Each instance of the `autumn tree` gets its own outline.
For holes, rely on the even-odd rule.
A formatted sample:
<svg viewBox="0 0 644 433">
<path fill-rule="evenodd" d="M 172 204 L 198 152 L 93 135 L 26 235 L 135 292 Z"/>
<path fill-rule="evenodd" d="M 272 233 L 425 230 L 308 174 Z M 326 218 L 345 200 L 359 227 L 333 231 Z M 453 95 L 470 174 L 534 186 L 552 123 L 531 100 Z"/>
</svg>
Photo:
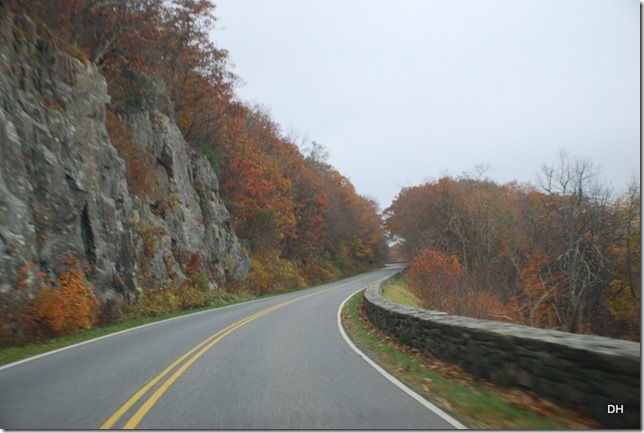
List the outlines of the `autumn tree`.
<svg viewBox="0 0 644 433">
<path fill-rule="evenodd" d="M 173 104 L 177 123 L 188 143 L 199 150 L 212 149 L 212 140 L 217 137 L 222 127 L 222 123 L 234 94 L 233 90 L 237 77 L 227 68 L 228 52 L 216 46 L 210 39 L 209 35 L 216 21 L 214 4 L 207 0 L 174 0 L 164 9 L 162 29 L 159 44 L 162 49 L 160 75 L 165 81 L 169 97 Z"/>
<path fill-rule="evenodd" d="M 279 250 L 279 244 L 293 228 L 295 220 L 291 195 L 292 182 L 284 176 L 277 159 L 268 154 L 262 141 L 249 118 L 256 115 L 245 107 L 238 106 L 235 117 L 226 121 L 225 134 L 219 144 L 218 150 L 221 156 L 221 192 L 232 213 L 236 232 L 242 239 L 255 240 L 254 247 L 262 250 Z"/>
<path fill-rule="evenodd" d="M 460 264 L 456 256 L 448 256 L 435 249 L 429 248 L 419 252 L 410 263 L 407 275 L 417 299 L 421 300 L 425 308 L 442 311 L 456 315 L 462 315 L 475 318 L 485 319 L 508 320 L 506 308 L 497 297 L 488 291 L 474 290 L 468 287 L 465 268 Z"/>
<path fill-rule="evenodd" d="M 626 338 L 636 341 L 640 341 L 641 329 L 641 200 L 639 183 L 633 180 L 625 193 L 616 199 L 613 205 L 617 229 L 610 248 L 610 281 L 606 295 L 605 303 L 611 315 L 617 323 L 620 329 L 616 331 L 616 335 L 622 335 Z"/>
<path fill-rule="evenodd" d="M 140 176 L 150 170 L 145 149 L 139 149 L 124 126 L 123 117 L 144 109 L 159 110 L 175 121 L 189 145 L 206 155 L 219 178 L 220 193 L 230 211 L 234 229 L 252 256 L 256 272 L 252 280 L 263 292 L 301 286 L 305 282 L 321 282 L 377 265 L 384 260 L 387 249 L 377 204 L 359 195 L 350 181 L 327 163 L 328 152 L 321 144 L 313 142 L 303 154 L 294 141 L 283 135 L 279 125 L 265 107 L 246 105 L 237 99 L 234 90 L 237 78 L 230 70 L 227 51 L 217 46 L 210 36 L 216 21 L 214 2 L 207 0 L 64 0 L 53 2 L 11 1 L 14 9 L 31 13 L 55 41 L 71 55 L 86 63 L 95 62 L 107 81 L 111 102 L 108 108 L 107 125 L 113 143 L 126 162 L 131 192 L 138 195 L 153 194 L 154 176 Z M 174 299 L 171 292 L 166 299 Z"/>
<path fill-rule="evenodd" d="M 460 292 L 460 309 L 467 310 L 472 292 L 482 299 L 490 295 L 504 306 L 499 317 L 532 326 L 552 328 L 572 332 L 589 332 L 612 336 L 634 336 L 639 331 L 639 319 L 635 319 L 639 306 L 639 188 L 631 187 L 629 193 L 612 202 L 608 191 L 599 184 L 597 168 L 587 159 L 571 157 L 563 151 L 557 165 L 543 167 L 539 186 L 513 183 L 499 185 L 479 175 L 465 175 L 458 178 L 445 177 L 413 187 L 403 188 L 384 215 L 389 238 L 401 241 L 407 255 L 413 259 L 429 248 L 456 259 L 463 268 L 463 286 L 468 289 Z"/>
<path fill-rule="evenodd" d="M 464 284 L 465 270 L 454 255 L 448 256 L 435 249 L 427 248 L 419 252 L 410 263 L 407 275 L 414 289 L 416 297 L 424 302 L 424 307 L 453 313 L 458 302 L 458 293 Z"/>
<path fill-rule="evenodd" d="M 158 21 L 162 5 L 162 0 L 63 0 L 55 2 L 45 2 L 34 0 L 14 2 L 20 12 L 27 13 L 49 31 L 48 36 L 54 36 L 70 54 L 96 64 L 103 70 L 108 70 L 124 64 L 137 65 L 141 67 L 143 63 L 139 55 L 157 36 L 155 25 Z"/>
<path fill-rule="evenodd" d="M 369 263 L 378 263 L 383 261 L 386 255 L 386 249 L 384 231 L 375 202 L 359 195 L 348 178 L 344 176 L 328 164 L 309 159 L 309 164 L 316 168 L 323 181 L 329 204 L 322 215 L 326 221 L 324 234 L 325 248 L 334 258 L 338 266 L 344 270 L 356 270 Z"/>
<path fill-rule="evenodd" d="M 557 309 L 556 301 L 559 295 L 564 289 L 565 274 L 561 271 L 555 274 L 552 265 L 553 259 L 543 253 L 537 252 L 528 257 L 526 266 L 521 271 L 520 292 L 509 301 L 510 308 L 514 315 L 513 319 L 517 323 L 534 327 L 553 329 L 560 329 L 561 318 Z"/>
<path fill-rule="evenodd" d="M 391 205 L 384 213 L 386 227 L 391 237 L 397 237 L 403 240 L 403 248 L 407 256 L 411 257 L 424 248 L 435 248 L 445 252 L 453 252 L 452 241 L 445 236 L 451 219 L 453 204 L 453 200 L 451 192 L 454 188 L 454 182 L 447 178 L 443 178 L 438 181 L 417 186 L 403 188 Z"/>
<path fill-rule="evenodd" d="M 472 287 L 495 292 L 506 283 L 513 269 L 505 250 L 504 239 L 510 236 L 508 232 L 511 216 L 510 202 L 506 196 L 511 195 L 510 187 L 499 186 L 489 180 L 475 180 L 468 177 L 457 179 L 445 177 L 433 182 L 429 182 L 419 186 L 403 189 L 385 213 L 385 222 L 390 235 L 404 239 L 405 253 L 410 256 L 425 248 L 434 248 L 448 255 L 455 255 L 471 277 Z"/>
<path fill-rule="evenodd" d="M 286 157 L 281 159 L 285 173 L 289 176 L 293 185 L 293 197 L 295 204 L 294 210 L 296 221 L 294 229 L 286 238 L 282 250 L 283 255 L 292 259 L 300 260 L 304 263 L 314 260 L 316 256 L 323 254 L 325 246 L 322 237 L 327 222 L 324 217 L 325 212 L 329 205 L 329 199 L 323 183 L 317 171 L 308 164 L 296 148 L 287 142 L 283 142 L 284 147 L 282 154 Z"/>
</svg>

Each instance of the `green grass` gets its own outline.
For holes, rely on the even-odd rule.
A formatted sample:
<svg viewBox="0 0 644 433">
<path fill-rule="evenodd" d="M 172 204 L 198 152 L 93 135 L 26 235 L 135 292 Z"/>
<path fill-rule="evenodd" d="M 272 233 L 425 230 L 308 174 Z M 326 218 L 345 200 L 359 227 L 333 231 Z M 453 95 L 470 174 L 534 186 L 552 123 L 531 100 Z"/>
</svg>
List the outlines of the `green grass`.
<svg viewBox="0 0 644 433">
<path fill-rule="evenodd" d="M 455 367 L 445 363 L 434 361 L 417 351 L 399 344 L 373 328 L 371 324 L 365 324 L 360 308 L 365 292 L 360 292 L 352 297 L 342 310 L 342 323 L 347 333 L 357 346 L 383 368 L 396 377 L 412 389 L 470 427 L 480 429 L 541 429 L 545 430 L 579 428 L 598 428 L 591 421 L 549 403 L 520 392 L 499 389 L 486 382 L 473 379 Z"/>
<path fill-rule="evenodd" d="M 212 309 L 260 298 L 245 294 L 234 295 L 231 294 L 218 300 L 210 306 L 151 317 L 138 318 L 105 327 L 98 327 L 87 330 L 71 335 L 52 339 L 20 347 L 11 347 L 0 350 L 0 365 L 11 363 L 47 352 L 93 339 L 128 329 L 172 318 Z M 263 297 L 275 296 L 274 294 L 262 296 Z"/>
<path fill-rule="evenodd" d="M 242 292 L 238 293 L 225 293 L 210 305 L 205 307 L 151 317 L 137 318 L 108 326 L 89 329 L 72 335 L 56 338 L 19 347 L 11 347 L 0 349 L 0 366 L 58 349 L 128 329 L 172 318 L 221 307 L 249 301 L 251 300 L 267 298 L 308 289 L 309 286 L 295 289 L 261 295 L 254 295 Z M 348 278 L 353 275 L 344 275 L 338 279 Z"/>
<path fill-rule="evenodd" d="M 422 308 L 420 302 L 416 296 L 408 291 L 407 286 L 407 281 L 403 276 L 390 282 L 383 287 L 383 296 L 394 302 L 404 305 L 418 308 Z"/>
</svg>

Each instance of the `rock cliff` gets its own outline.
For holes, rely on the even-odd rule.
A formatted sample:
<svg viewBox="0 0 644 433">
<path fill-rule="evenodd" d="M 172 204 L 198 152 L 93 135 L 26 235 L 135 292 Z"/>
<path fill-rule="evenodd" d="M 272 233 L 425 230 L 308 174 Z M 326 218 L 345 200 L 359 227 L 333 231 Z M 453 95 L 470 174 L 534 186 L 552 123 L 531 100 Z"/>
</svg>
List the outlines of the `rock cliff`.
<svg viewBox="0 0 644 433">
<path fill-rule="evenodd" d="M 221 281 L 230 278 L 239 279 L 250 271 L 250 263 L 233 231 L 229 213 L 218 195 L 219 185 L 213 169 L 206 157 L 196 152 L 187 145 L 177 125 L 158 107 L 171 107 L 161 82 L 151 80 L 140 110 L 133 110 L 122 115 L 122 120 L 132 134 L 133 144 L 143 151 L 146 158 L 145 182 L 153 185 L 133 198 L 133 217 L 131 225 L 135 234 L 137 256 L 141 269 L 150 273 L 153 278 L 164 280 L 170 277 L 183 279 L 187 264 L 198 254 L 201 264 Z"/>
<path fill-rule="evenodd" d="M 47 38 L 39 37 L 33 23 L 25 16 L 0 17 L 0 292 L 10 292 L 16 285 L 21 266 L 33 261 L 40 270 L 53 276 L 57 273 L 68 251 L 91 265 L 90 278 L 102 298 L 112 297 L 117 291 L 130 300 L 134 298 L 138 280 L 143 276 L 164 281 L 170 276 L 180 279 L 185 276 L 187 262 L 197 256 L 204 269 L 216 280 L 242 277 L 249 272 L 250 264 L 232 229 L 229 214 L 218 194 L 218 181 L 206 158 L 189 148 L 174 123 L 159 85 L 156 100 L 150 99 L 137 111 L 121 116 L 121 121 L 130 130 L 135 146 L 141 146 L 152 157 L 148 162 L 153 172 L 135 174 L 156 179 L 152 194 L 135 194 L 128 182 L 125 163 L 111 141 L 106 126 L 106 107 L 110 102 L 106 80 L 92 63 L 86 64 L 62 52 Z"/>
</svg>

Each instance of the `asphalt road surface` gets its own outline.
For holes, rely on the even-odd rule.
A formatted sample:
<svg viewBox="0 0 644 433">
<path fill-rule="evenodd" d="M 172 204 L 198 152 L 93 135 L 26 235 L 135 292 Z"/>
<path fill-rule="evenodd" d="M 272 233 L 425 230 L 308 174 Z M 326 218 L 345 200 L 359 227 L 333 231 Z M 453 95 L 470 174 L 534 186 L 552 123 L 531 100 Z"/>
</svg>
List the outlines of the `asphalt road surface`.
<svg viewBox="0 0 644 433">
<path fill-rule="evenodd" d="M 372 367 L 344 339 L 338 325 L 337 314 L 341 303 L 351 294 L 373 282 L 391 275 L 397 267 L 389 266 L 380 270 L 298 292 L 207 311 L 136 328 L 23 362 L 0 368 L 0 429 L 96 429 L 100 428 L 189 429 L 448 429 L 459 425 L 411 396 Z"/>
</svg>

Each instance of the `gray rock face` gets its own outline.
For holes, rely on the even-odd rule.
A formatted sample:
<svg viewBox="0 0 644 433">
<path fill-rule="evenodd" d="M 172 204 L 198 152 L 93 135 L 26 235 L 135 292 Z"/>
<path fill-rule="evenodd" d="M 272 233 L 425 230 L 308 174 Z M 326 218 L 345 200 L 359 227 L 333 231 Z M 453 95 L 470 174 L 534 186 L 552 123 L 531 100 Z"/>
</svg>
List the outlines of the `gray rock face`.
<svg viewBox="0 0 644 433">
<path fill-rule="evenodd" d="M 250 262 L 234 234 L 229 213 L 219 195 L 218 180 L 206 157 L 197 153 L 187 145 L 180 131 L 167 115 L 151 106 L 147 109 L 125 115 L 124 120 L 133 135 L 133 142 L 146 149 L 152 160 L 151 173 L 156 184 L 153 193 L 134 199 L 135 212 L 138 216 L 134 219 L 133 229 L 136 234 L 138 256 L 143 267 L 147 265 L 152 278 L 164 280 L 170 277 L 184 279 L 187 262 L 196 254 L 200 254 L 202 266 L 219 280 L 244 277 L 250 270 Z M 153 90 L 155 96 L 152 102 L 145 105 L 155 105 L 164 89 L 158 83 Z M 146 233 L 154 233 L 153 246 L 145 244 L 151 241 Z"/>
<path fill-rule="evenodd" d="M 33 261 L 45 272 L 52 273 L 60 267 L 68 250 L 78 258 L 85 258 L 92 266 L 92 280 L 101 288 L 114 288 L 113 282 L 119 282 L 118 290 L 131 291 L 134 286 L 132 243 L 128 223 L 131 213 L 131 203 L 124 175 L 124 164 L 110 143 L 105 126 L 105 106 L 109 101 L 106 82 L 94 65 L 85 65 L 54 49 L 37 37 L 33 23 L 26 17 L 16 16 L 13 21 L 3 19 L 0 44 L 0 284 L 4 292 L 14 286 L 18 267 Z"/>
<path fill-rule="evenodd" d="M 102 297 L 112 297 L 116 291 L 132 299 L 143 266 L 147 266 L 153 278 L 166 279 L 172 266 L 179 277 L 184 274 L 179 256 L 190 257 L 198 252 L 206 269 L 216 276 L 242 277 L 250 270 L 249 260 L 232 231 L 229 214 L 219 196 L 216 176 L 206 160 L 187 147 L 178 129 L 168 117 L 151 107 L 126 119 L 138 143 L 149 149 L 162 176 L 156 196 L 168 203 L 178 202 L 169 209 L 159 210 L 160 201 L 146 201 L 130 194 L 125 173 L 126 167 L 109 138 L 106 128 L 106 106 L 109 102 L 106 81 L 93 64 L 86 65 L 59 51 L 37 35 L 33 23 L 23 15 L 0 19 L 0 290 L 7 293 L 15 287 L 20 267 L 29 262 L 35 262 L 39 269 L 53 275 L 59 270 L 68 251 L 89 263 L 92 269 L 90 277 Z M 148 241 L 157 244 L 153 254 L 146 258 L 140 227 L 147 227 Z"/>
</svg>

